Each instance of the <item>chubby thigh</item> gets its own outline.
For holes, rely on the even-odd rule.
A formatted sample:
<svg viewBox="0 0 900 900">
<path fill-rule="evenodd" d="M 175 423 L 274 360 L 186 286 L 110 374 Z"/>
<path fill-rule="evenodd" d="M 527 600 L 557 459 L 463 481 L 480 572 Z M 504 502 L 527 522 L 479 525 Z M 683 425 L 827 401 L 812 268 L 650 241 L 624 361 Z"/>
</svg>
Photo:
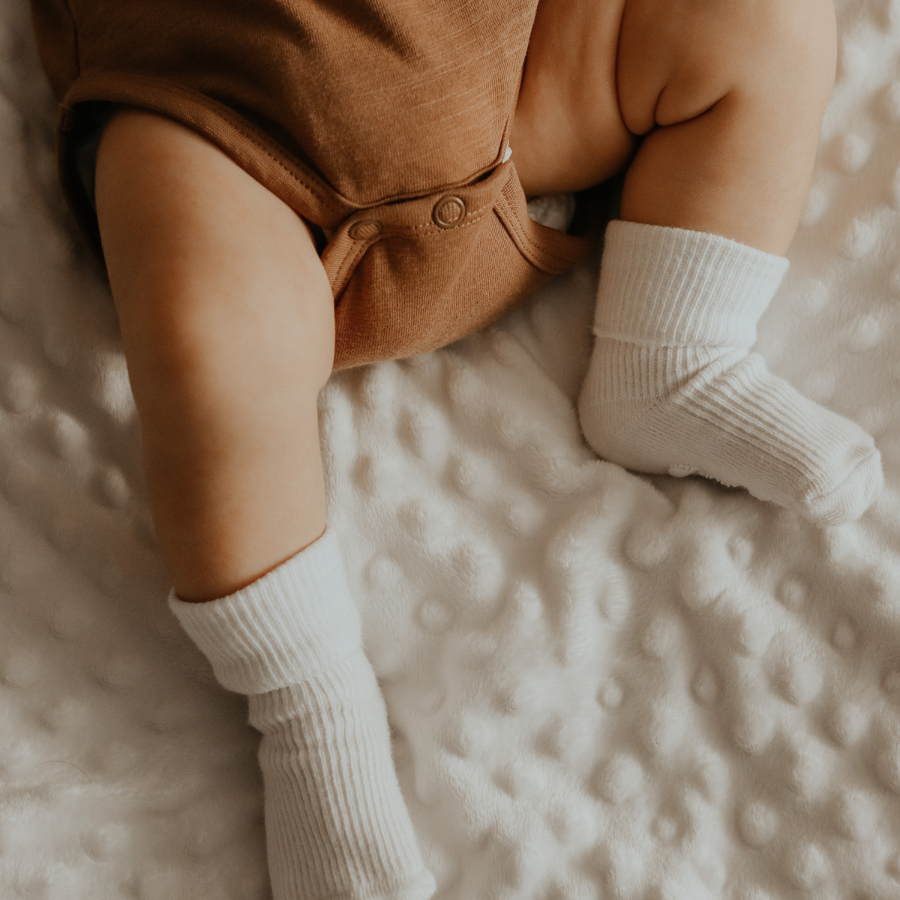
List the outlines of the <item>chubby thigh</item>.
<svg viewBox="0 0 900 900">
<path fill-rule="evenodd" d="M 532 33 L 511 135 L 514 158 L 527 195 L 585 189 L 626 169 L 642 138 L 653 130 L 697 119 L 726 97 L 740 95 L 750 100 L 793 93 L 805 103 L 813 94 L 823 106 L 828 94 L 819 87 L 834 75 L 834 12 L 831 0 L 688 0 L 540 0 Z"/>
<path fill-rule="evenodd" d="M 204 138 L 172 120 L 139 110 L 122 109 L 110 120 L 101 140 L 97 161 L 97 206 L 103 245 L 141 427 L 148 494 L 161 549 L 181 599 L 212 599 L 240 589 L 317 538 L 325 526 L 325 495 L 318 441 L 317 394 L 331 372 L 334 339 L 333 304 L 330 288 L 307 226 L 293 211 Z"/>
</svg>

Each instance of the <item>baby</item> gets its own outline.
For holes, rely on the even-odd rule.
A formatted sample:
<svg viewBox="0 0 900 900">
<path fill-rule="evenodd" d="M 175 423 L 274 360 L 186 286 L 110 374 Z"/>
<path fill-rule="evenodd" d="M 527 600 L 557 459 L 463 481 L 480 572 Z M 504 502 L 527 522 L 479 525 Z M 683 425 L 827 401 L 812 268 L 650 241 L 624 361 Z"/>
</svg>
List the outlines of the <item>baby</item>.
<svg viewBox="0 0 900 900">
<path fill-rule="evenodd" d="M 858 518 L 882 486 L 880 459 L 871 438 L 851 422 L 803 398 L 751 352 L 760 318 L 789 267 L 785 257 L 804 205 L 835 65 L 835 22 L 830 0 L 338 0 L 244 0 L 31 0 L 42 59 L 61 105 L 58 155 L 65 194 L 108 271 L 142 430 L 147 486 L 160 545 L 174 584 L 169 605 L 227 688 L 248 695 L 251 724 L 261 731 L 269 863 L 275 900 L 425 900 L 436 887 L 421 857 L 393 768 L 385 706 L 362 647 L 359 616 L 348 591 L 336 535 L 326 527 L 326 500 L 317 426 L 317 396 L 333 369 L 429 350 L 483 326 L 581 254 L 588 239 L 530 221 L 525 198 L 585 190 L 625 171 L 619 216 L 606 230 L 594 329 L 597 339 L 577 408 L 586 439 L 601 457 L 643 472 L 705 475 L 828 525 Z"/>
</svg>

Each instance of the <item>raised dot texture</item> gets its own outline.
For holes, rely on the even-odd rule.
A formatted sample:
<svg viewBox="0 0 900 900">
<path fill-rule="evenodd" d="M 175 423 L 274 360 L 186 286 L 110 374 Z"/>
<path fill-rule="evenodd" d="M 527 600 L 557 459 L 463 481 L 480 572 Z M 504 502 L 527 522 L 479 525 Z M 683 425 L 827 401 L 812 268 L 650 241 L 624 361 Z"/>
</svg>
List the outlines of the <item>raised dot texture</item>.
<svg viewBox="0 0 900 900">
<path fill-rule="evenodd" d="M 832 637 L 832 642 L 836 648 L 845 653 L 853 650 L 857 642 L 857 637 L 855 629 L 849 619 L 843 618 L 836 623 Z"/>
<path fill-rule="evenodd" d="M 0 682 L 14 688 L 25 688 L 34 684 L 40 676 L 41 670 L 41 661 L 35 653 L 25 649 L 21 649 L 12 652 L 0 661 Z"/>
<path fill-rule="evenodd" d="M 858 134 L 848 134 L 839 141 L 837 147 L 837 161 L 842 172 L 847 175 L 855 175 L 865 166 L 869 159 L 871 151 L 868 142 Z"/>
<path fill-rule="evenodd" d="M 789 656 L 782 665 L 777 677 L 783 696 L 792 703 L 800 705 L 805 705 L 809 703 L 818 695 L 822 684 L 822 673 L 815 662 L 799 657 Z"/>
<path fill-rule="evenodd" d="M 804 584 L 800 580 L 793 578 L 786 578 L 780 586 L 778 594 L 780 600 L 788 609 L 795 610 L 799 610 L 805 603 L 807 595 L 807 590 Z"/>
<path fill-rule="evenodd" d="M 596 822 L 589 805 L 582 801 L 569 798 L 568 802 L 562 804 L 549 815 L 548 820 L 549 828 L 562 845 L 574 850 L 581 848 L 589 848 L 594 845 L 597 837 L 597 829 Z"/>
<path fill-rule="evenodd" d="M 126 506 L 130 498 L 130 489 L 124 475 L 118 468 L 108 467 L 103 470 L 98 479 L 98 489 L 100 497 L 105 504 L 114 509 L 120 509 Z"/>
<path fill-rule="evenodd" d="M 761 616 L 752 614 L 748 611 L 743 611 L 730 618 L 730 622 L 733 629 L 734 648 L 744 656 L 755 657 L 760 657 L 764 655 L 772 639 L 772 628 L 771 621 Z"/>
<path fill-rule="evenodd" d="M 671 549 L 672 537 L 668 529 L 659 523 L 652 521 L 645 521 L 635 526 L 629 533 L 625 548 L 626 554 L 630 562 L 643 571 L 649 571 L 660 565 L 667 557 Z"/>
<path fill-rule="evenodd" d="M 590 354 L 601 248 L 484 331 L 435 352 L 332 374 L 319 399 L 329 525 L 340 538 L 349 585 L 388 710 L 395 765 L 439 896 L 500 900 L 892 900 L 900 891 L 900 677 L 900 578 L 900 154 L 900 7 L 895 0 L 836 0 L 841 48 L 840 77 L 827 112 L 803 225 L 787 252 L 791 270 L 759 325 L 757 348 L 772 370 L 810 398 L 855 421 L 876 437 L 888 486 L 860 523 L 828 528 L 697 476 L 679 482 L 599 460 L 583 441 L 575 402 Z M 54 101 L 37 64 L 26 5 L 7 3 L 0 32 L 0 713 L 0 896 L 30 900 L 82 898 L 262 900 L 268 893 L 257 732 L 247 726 L 245 699 L 223 690 L 165 605 L 170 582 L 151 525 L 140 459 L 141 437 L 113 302 L 61 204 L 53 150 Z M 442 192 L 425 201 L 426 230 L 437 231 L 429 217 Z M 505 231 L 493 212 L 476 227 Z M 424 298 L 411 295 L 408 311 L 415 319 Z"/>
<path fill-rule="evenodd" d="M 57 412 L 50 417 L 48 423 L 48 436 L 50 449 L 61 458 L 65 460 L 73 460 L 87 453 L 89 441 L 89 437 L 83 425 L 65 413 Z"/>
<path fill-rule="evenodd" d="M 136 410 L 130 385 L 125 357 L 121 352 L 111 352 L 103 350 L 95 354 L 93 367 L 95 380 L 91 387 L 91 394 L 98 407 L 120 424 L 127 424 L 136 416 Z"/>
<path fill-rule="evenodd" d="M 772 808 L 762 803 L 755 802 L 745 806 L 739 815 L 739 830 L 742 838 L 750 847 L 759 848 L 765 846 L 775 837 L 778 829 L 778 817 Z"/>
<path fill-rule="evenodd" d="M 857 743 L 864 733 L 868 722 L 868 713 L 857 704 L 847 701 L 838 704 L 831 716 L 829 722 L 829 730 L 835 741 L 842 746 L 851 746 Z"/>
<path fill-rule="evenodd" d="M 693 681 L 693 692 L 698 701 L 704 705 L 709 706 L 713 704 L 717 698 L 718 694 L 718 686 L 714 674 L 711 669 L 707 667 L 702 667 L 698 672 Z"/>
<path fill-rule="evenodd" d="M 671 709 L 661 704 L 652 710 L 640 726 L 640 731 L 643 743 L 647 751 L 656 756 L 666 757 L 671 755 L 682 742 L 684 720 Z"/>
<path fill-rule="evenodd" d="M 793 752 L 794 758 L 790 769 L 789 782 L 796 792 L 806 800 L 811 801 L 827 789 L 829 774 L 828 750 L 822 745 L 811 740 Z"/>
<path fill-rule="evenodd" d="M 467 588 L 477 605 L 490 601 L 497 593 L 505 581 L 506 573 L 498 556 L 482 544 L 467 542 L 458 545 L 452 553 L 451 557 L 454 570 L 458 580 L 458 586 Z"/>
<path fill-rule="evenodd" d="M 617 805 L 623 802 L 636 793 L 643 781 L 643 770 L 640 764 L 634 757 L 626 755 L 619 755 L 611 759 L 603 768 L 598 778 L 597 785 L 600 796 L 609 803 Z"/>
<path fill-rule="evenodd" d="M 690 781 L 705 799 L 712 803 L 718 803 L 729 790 L 729 775 L 724 758 L 720 755 L 707 752 L 703 752 L 693 760 L 689 776 Z"/>
<path fill-rule="evenodd" d="M 844 790 L 838 798 L 836 805 L 836 825 L 840 834 L 847 839 L 855 841 L 863 841 L 871 834 L 876 824 L 878 813 L 872 798 L 865 796 L 860 791 Z"/>
<path fill-rule="evenodd" d="M 771 741 L 776 725 L 769 710 L 756 703 L 748 703 L 738 716 L 733 735 L 737 747 L 746 752 L 753 754 L 761 753 Z"/>
<path fill-rule="evenodd" d="M 877 226 L 871 221 L 857 219 L 852 222 L 844 237 L 841 247 L 843 255 L 852 260 L 858 260 L 869 254 L 875 248 L 879 233 Z"/>
<path fill-rule="evenodd" d="M 70 639 L 86 632 L 91 626 L 91 618 L 89 612 L 72 598 L 63 597 L 53 606 L 48 615 L 48 624 L 51 632 L 59 638 Z"/>
<path fill-rule="evenodd" d="M 822 884 L 828 873 L 828 860 L 821 847 L 811 842 L 802 842 L 790 850 L 787 857 L 788 874 L 794 885 L 802 890 L 809 891 Z"/>
<path fill-rule="evenodd" d="M 503 521 L 513 535 L 523 537 L 533 530 L 542 517 L 542 511 L 532 503 L 524 500 L 517 501 L 506 501 L 502 506 L 502 513 Z"/>
<path fill-rule="evenodd" d="M 796 309 L 803 315 L 810 318 L 817 316 L 825 309 L 830 299 L 827 285 L 819 279 L 815 279 L 808 282 L 802 289 L 796 301 Z"/>
<path fill-rule="evenodd" d="M 45 709 L 42 715 L 42 719 L 46 726 L 53 730 L 63 730 L 77 726 L 79 722 L 84 721 L 86 714 L 86 709 L 84 705 L 73 698 L 69 698 L 55 701 Z"/>
<path fill-rule="evenodd" d="M 651 827 L 653 835 L 662 843 L 670 843 L 675 839 L 678 833 L 678 823 L 673 819 L 666 816 L 659 816 L 653 823 Z"/>
<path fill-rule="evenodd" d="M 729 582 L 725 561 L 716 557 L 704 548 L 686 557 L 679 572 L 679 584 L 680 594 L 685 605 L 692 611 L 700 611 L 714 603 L 724 592 Z"/>
<path fill-rule="evenodd" d="M 728 551 L 734 564 L 740 569 L 745 569 L 751 564 L 753 556 L 753 544 L 746 538 L 739 535 L 734 535 L 729 539 L 728 546 Z"/>
<path fill-rule="evenodd" d="M 623 691 L 620 685 L 613 680 L 602 685 L 598 693 L 598 702 L 606 708 L 612 710 L 616 709 L 621 705 L 623 698 Z"/>
<path fill-rule="evenodd" d="M 820 223 L 825 215 L 828 207 L 828 197 L 827 192 L 818 187 L 813 186 L 810 190 L 806 205 L 802 214 L 801 223 L 804 228 L 811 228 Z"/>
<path fill-rule="evenodd" d="M 417 618 L 421 626 L 430 634 L 439 635 L 444 633 L 451 626 L 453 617 L 451 612 L 440 602 L 433 598 L 423 602 L 417 611 Z"/>
<path fill-rule="evenodd" d="M 858 318 L 851 328 L 848 337 L 848 349 L 854 353 L 864 353 L 876 346 L 882 338 L 881 322 L 875 315 L 867 315 Z"/>
<path fill-rule="evenodd" d="M 864 49 L 857 43 L 850 40 L 848 36 L 839 34 L 837 68 L 837 76 L 839 81 L 848 80 L 856 80 L 865 72 L 866 62 L 866 55 Z"/>
</svg>

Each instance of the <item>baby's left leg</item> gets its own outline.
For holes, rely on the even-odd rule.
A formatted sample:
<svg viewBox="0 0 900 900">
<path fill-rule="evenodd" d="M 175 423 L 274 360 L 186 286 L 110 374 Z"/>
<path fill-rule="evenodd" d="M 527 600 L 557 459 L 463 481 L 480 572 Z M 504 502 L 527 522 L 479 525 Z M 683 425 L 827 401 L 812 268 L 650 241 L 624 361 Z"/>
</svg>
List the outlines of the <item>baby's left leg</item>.
<svg viewBox="0 0 900 900">
<path fill-rule="evenodd" d="M 737 0 L 724 6 L 707 0 L 626 0 L 618 54 L 618 93 L 623 120 L 632 133 L 646 135 L 626 175 L 620 220 L 607 231 L 594 329 L 598 339 L 578 407 L 587 440 L 602 457 L 642 471 L 682 475 L 696 472 L 792 509 L 825 524 L 855 519 L 867 508 L 882 484 L 880 459 L 871 438 L 850 421 L 810 401 L 767 370 L 759 354 L 748 353 L 756 338 L 756 325 L 788 267 L 783 255 L 792 240 L 808 192 L 822 118 L 834 78 L 835 34 L 832 0 Z"/>
</svg>

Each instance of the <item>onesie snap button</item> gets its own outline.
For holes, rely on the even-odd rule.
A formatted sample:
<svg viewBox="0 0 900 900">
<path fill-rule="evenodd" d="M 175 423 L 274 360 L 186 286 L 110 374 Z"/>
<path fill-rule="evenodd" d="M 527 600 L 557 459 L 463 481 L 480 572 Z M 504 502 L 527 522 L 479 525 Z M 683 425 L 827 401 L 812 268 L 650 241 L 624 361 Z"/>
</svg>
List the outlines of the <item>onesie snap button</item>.
<svg viewBox="0 0 900 900">
<path fill-rule="evenodd" d="M 436 204 L 433 211 L 433 219 L 436 224 L 443 228 L 450 228 L 456 226 L 464 217 L 466 213 L 466 207 L 464 202 L 461 198 L 454 196 L 448 196 L 440 199 Z"/>
<path fill-rule="evenodd" d="M 381 232 L 382 226 L 380 222 L 376 220 L 367 219 L 354 222 L 349 229 L 348 233 L 351 239 L 359 241 L 364 241 L 369 240 L 375 237 Z"/>
</svg>

